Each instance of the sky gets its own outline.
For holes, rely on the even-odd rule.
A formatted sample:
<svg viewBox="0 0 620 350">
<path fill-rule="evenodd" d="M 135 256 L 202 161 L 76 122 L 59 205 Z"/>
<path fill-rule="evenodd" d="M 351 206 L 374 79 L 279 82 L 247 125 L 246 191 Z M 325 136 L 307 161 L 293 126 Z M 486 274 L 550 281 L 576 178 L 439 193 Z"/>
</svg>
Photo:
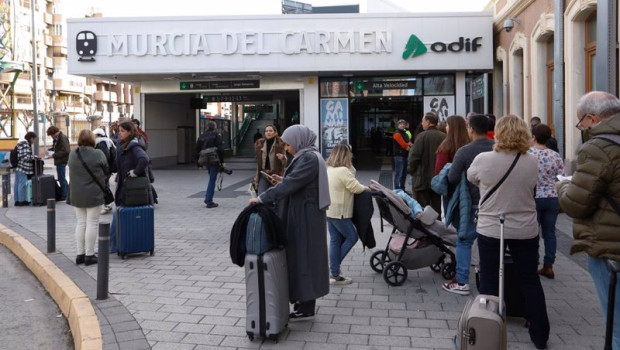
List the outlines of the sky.
<svg viewBox="0 0 620 350">
<path fill-rule="evenodd" d="M 230 15 L 256 15 L 281 14 L 281 0 L 174 0 L 170 1 L 152 0 L 61 0 L 62 11 L 67 18 L 78 18 L 95 11 L 102 13 L 104 17 L 138 17 L 161 16 L 189 16 Z M 381 0 L 384 2 L 391 3 L 407 11 L 414 12 L 450 12 L 481 11 L 490 0 Z M 366 12 L 367 0 L 303 0 L 302 2 L 318 6 L 346 5 L 359 4 L 362 13 Z"/>
</svg>

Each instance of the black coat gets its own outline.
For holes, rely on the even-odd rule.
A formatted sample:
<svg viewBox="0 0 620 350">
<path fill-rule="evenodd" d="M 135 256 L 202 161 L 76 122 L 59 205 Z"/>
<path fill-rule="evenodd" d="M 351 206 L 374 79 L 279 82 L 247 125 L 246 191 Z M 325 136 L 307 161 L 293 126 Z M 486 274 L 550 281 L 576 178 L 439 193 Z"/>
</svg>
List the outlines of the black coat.
<svg viewBox="0 0 620 350">
<path fill-rule="evenodd" d="M 258 213 L 261 217 L 267 233 L 271 235 L 270 241 L 276 246 L 281 247 L 286 247 L 286 234 L 281 220 L 269 206 L 260 203 L 248 206 L 241 212 L 235 221 L 231 232 L 230 243 L 230 254 L 232 262 L 240 267 L 244 266 L 244 261 L 246 253 L 246 235 L 249 218 L 252 213 Z"/>
<path fill-rule="evenodd" d="M 372 248 L 376 247 L 376 243 L 374 235 L 374 230 L 371 223 L 371 219 L 373 215 L 374 210 L 371 192 L 362 192 L 362 193 L 354 195 L 354 210 L 352 220 L 361 242 L 365 248 Z"/>
<path fill-rule="evenodd" d="M 142 145 L 135 139 L 130 141 L 126 148 L 122 145 L 117 148 L 117 157 L 116 157 L 118 173 L 116 178 L 117 184 L 115 195 L 115 202 L 117 206 L 123 205 L 122 186 L 124 180 L 129 172 L 129 171 L 133 170 L 136 175 L 140 177 L 148 176 L 146 171 L 149 161 L 148 155 Z"/>
</svg>

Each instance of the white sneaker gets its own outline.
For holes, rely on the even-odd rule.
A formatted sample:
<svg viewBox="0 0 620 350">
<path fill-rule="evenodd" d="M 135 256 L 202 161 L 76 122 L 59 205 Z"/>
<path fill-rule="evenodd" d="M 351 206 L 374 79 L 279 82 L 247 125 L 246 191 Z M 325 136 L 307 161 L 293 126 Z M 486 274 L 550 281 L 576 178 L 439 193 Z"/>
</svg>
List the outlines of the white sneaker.
<svg viewBox="0 0 620 350">
<path fill-rule="evenodd" d="M 104 206 L 100 212 L 100 215 L 104 215 L 109 213 L 113 210 L 112 209 L 110 206 Z"/>
<path fill-rule="evenodd" d="M 340 275 L 341 276 L 330 276 L 330 285 L 345 285 L 353 283 L 351 278 L 347 278 Z"/>
<path fill-rule="evenodd" d="M 462 284 L 458 283 L 454 278 L 452 281 L 442 284 L 442 288 L 446 291 L 457 294 L 462 295 L 469 295 L 470 293 L 470 289 L 468 284 Z"/>
</svg>

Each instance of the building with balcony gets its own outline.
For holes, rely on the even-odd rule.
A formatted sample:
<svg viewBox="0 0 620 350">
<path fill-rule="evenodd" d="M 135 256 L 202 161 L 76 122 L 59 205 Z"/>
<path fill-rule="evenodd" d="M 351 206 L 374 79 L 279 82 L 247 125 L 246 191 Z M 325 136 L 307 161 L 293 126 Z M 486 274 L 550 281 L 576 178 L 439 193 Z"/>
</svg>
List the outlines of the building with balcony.
<svg viewBox="0 0 620 350">
<path fill-rule="evenodd" d="M 6 11 L 0 14 L 0 19 L 6 23 L 11 41 L 0 49 L 0 61 L 23 64 L 23 70 L 0 70 L 0 96 L 5 96 L 0 103 L 0 138 L 20 138 L 28 131 L 35 131 L 43 139 L 45 135 L 45 128 L 52 124 L 60 128 L 75 142 L 79 131 L 85 128 L 93 128 L 101 125 L 105 126 L 123 116 L 131 116 L 133 112 L 131 93 L 131 85 L 114 81 L 101 81 L 97 84 L 91 79 L 68 74 L 67 69 L 67 54 L 66 21 L 63 15 L 61 0 L 47 1 L 12 1 L 0 0 Z M 34 9 L 35 20 L 34 24 L 36 51 L 36 94 L 33 100 L 32 23 L 32 5 Z M 45 115 L 45 123 L 40 123 L 39 130 L 33 130 L 35 100 L 39 115 Z M 112 87 L 112 99 L 109 98 L 108 86 Z"/>
</svg>

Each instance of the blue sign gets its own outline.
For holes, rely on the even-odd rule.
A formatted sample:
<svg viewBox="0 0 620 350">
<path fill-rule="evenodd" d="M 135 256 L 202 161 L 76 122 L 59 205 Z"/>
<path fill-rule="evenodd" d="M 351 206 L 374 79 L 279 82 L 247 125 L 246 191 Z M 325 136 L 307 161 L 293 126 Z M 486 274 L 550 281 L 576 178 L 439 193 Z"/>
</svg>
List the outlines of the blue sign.
<svg viewBox="0 0 620 350">
<path fill-rule="evenodd" d="M 328 157 L 335 145 L 342 142 L 348 142 L 348 121 L 349 117 L 348 112 L 348 98 L 329 98 L 320 100 L 321 132 L 321 144 L 322 154 L 324 158 Z"/>
</svg>

